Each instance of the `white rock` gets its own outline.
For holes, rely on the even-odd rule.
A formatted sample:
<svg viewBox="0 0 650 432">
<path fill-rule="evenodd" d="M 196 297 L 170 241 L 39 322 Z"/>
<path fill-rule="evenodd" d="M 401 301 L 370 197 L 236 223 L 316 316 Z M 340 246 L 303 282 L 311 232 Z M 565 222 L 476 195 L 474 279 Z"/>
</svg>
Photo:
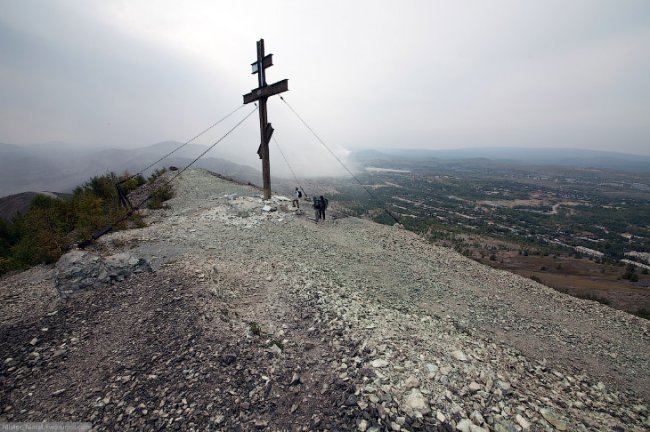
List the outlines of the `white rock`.
<svg viewBox="0 0 650 432">
<path fill-rule="evenodd" d="M 428 374 L 434 375 L 438 370 L 438 367 L 435 365 L 431 363 L 426 363 L 425 366 L 426 371 L 427 369 Z"/>
<path fill-rule="evenodd" d="M 466 355 L 460 350 L 455 350 L 457 351 L 452 352 L 452 356 L 458 360 L 461 361 L 467 361 L 468 359 Z"/>
<path fill-rule="evenodd" d="M 408 389 L 415 388 L 419 387 L 420 383 L 418 379 L 417 378 L 413 376 L 409 376 L 405 382 L 405 387 Z"/>
<path fill-rule="evenodd" d="M 475 424 L 480 425 L 484 424 L 486 422 L 485 421 L 482 415 L 476 410 L 470 414 L 470 419 L 474 421 Z"/>
<path fill-rule="evenodd" d="M 522 415 L 518 414 L 517 414 L 515 418 L 516 422 L 525 430 L 529 430 L 530 426 L 530 424 Z"/>
<path fill-rule="evenodd" d="M 550 409 L 542 408 L 539 413 L 543 416 L 545 420 L 558 430 L 562 431 L 567 430 L 567 426 L 565 422 L 560 418 Z"/>
<path fill-rule="evenodd" d="M 371 365 L 376 368 L 382 368 L 387 366 L 388 364 L 388 362 L 386 360 L 382 359 L 376 359 L 371 362 Z"/>
<path fill-rule="evenodd" d="M 471 431 L 470 427 L 474 424 L 468 419 L 461 419 L 456 426 L 456 429 L 461 432 L 471 432 Z"/>
<path fill-rule="evenodd" d="M 452 402 L 451 410 L 452 414 L 458 414 L 463 413 L 464 416 L 465 414 L 462 407 L 456 403 L 454 402 Z"/>
<path fill-rule="evenodd" d="M 359 422 L 358 429 L 359 431 L 364 432 L 367 430 L 368 424 L 366 420 L 364 419 Z"/>
<path fill-rule="evenodd" d="M 403 405 L 407 413 L 415 415 L 419 414 L 424 415 L 430 412 L 428 401 L 424 397 L 421 392 L 417 389 L 412 389 L 411 391 L 404 401 Z"/>
</svg>

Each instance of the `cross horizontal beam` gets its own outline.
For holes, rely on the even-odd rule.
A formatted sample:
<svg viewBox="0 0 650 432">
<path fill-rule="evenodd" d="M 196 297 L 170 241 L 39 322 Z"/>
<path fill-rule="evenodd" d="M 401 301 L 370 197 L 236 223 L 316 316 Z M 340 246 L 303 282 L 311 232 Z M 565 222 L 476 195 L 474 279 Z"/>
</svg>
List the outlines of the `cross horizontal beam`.
<svg viewBox="0 0 650 432">
<path fill-rule="evenodd" d="M 273 95 L 288 91 L 288 79 L 276 82 L 276 83 L 255 89 L 249 93 L 243 96 L 244 105 L 263 98 L 267 98 Z"/>
<path fill-rule="evenodd" d="M 263 58 L 262 63 L 262 68 L 265 69 L 269 67 L 273 66 L 272 58 L 273 54 L 268 54 Z M 255 74 L 259 72 L 259 62 L 255 62 L 251 63 L 252 69 L 252 74 Z"/>
</svg>

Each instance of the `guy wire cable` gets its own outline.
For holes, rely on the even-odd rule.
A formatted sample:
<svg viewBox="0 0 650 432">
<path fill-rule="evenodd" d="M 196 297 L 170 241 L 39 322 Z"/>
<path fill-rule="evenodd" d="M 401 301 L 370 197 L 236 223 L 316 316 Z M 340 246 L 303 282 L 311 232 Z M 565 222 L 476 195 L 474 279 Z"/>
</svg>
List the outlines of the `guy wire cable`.
<svg viewBox="0 0 650 432">
<path fill-rule="evenodd" d="M 273 140 L 275 143 L 279 151 L 291 172 L 292 174 L 294 179 L 298 185 L 301 190 L 306 193 L 295 173 L 288 161 L 277 140 L 276 140 L 275 136 L 273 136 Z"/>
<path fill-rule="evenodd" d="M 163 184 L 163 187 L 170 183 L 179 176 L 186 170 L 190 167 L 222 141 L 232 132 L 236 129 L 254 113 L 259 108 L 255 107 L 241 120 L 220 138 L 210 146 L 185 167 L 181 170 L 169 180 Z M 138 209 L 140 205 L 148 200 L 151 197 L 149 196 L 137 206 Z"/>
<path fill-rule="evenodd" d="M 215 127 L 219 124 L 227 119 L 245 106 L 246 105 L 242 104 L 225 116 L 204 130 L 199 133 L 195 136 L 191 138 L 183 144 L 176 148 L 159 159 L 146 167 L 139 172 L 130 176 L 124 180 L 118 182 L 119 185 L 131 179 L 136 177 L 163 160 L 170 156 L 177 151 L 189 144 Z"/>
<path fill-rule="evenodd" d="M 304 125 L 329 152 L 350 175 L 373 199 L 396 223 L 401 224 L 398 218 L 390 212 L 374 194 L 354 175 L 340 159 L 325 143 L 305 121 L 284 98 L 283 96 L 279 96 L 280 98 Z"/>
<path fill-rule="evenodd" d="M 78 243 L 79 248 L 83 248 L 91 243 L 92 241 L 97 239 L 112 230 L 114 225 L 127 219 L 146 202 L 151 198 L 151 192 L 146 198 L 136 205 L 134 209 L 128 211 L 126 215 L 92 234 L 90 239 L 84 240 Z M 203 152 L 189 164 L 169 180 L 164 183 L 161 187 L 167 186 L 170 183 L 207 153 L 224 139 L 237 128 L 257 110 L 257 107 L 256 107 L 233 127 L 207 149 Z"/>
</svg>

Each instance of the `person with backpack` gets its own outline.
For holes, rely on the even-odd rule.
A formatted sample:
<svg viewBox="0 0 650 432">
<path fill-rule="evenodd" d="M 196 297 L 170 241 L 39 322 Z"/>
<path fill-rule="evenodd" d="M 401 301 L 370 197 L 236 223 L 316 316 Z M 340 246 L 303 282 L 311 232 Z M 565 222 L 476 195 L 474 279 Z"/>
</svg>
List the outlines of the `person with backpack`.
<svg viewBox="0 0 650 432">
<path fill-rule="evenodd" d="M 293 193 L 293 197 L 292 206 L 295 207 L 300 208 L 300 204 L 299 201 L 301 197 L 302 199 L 302 192 L 296 187 L 294 192 Z"/>
<path fill-rule="evenodd" d="M 323 195 L 319 195 L 321 196 L 317 199 L 318 205 L 314 207 L 317 209 L 317 221 L 322 218 L 324 222 L 325 220 L 325 210 L 327 209 L 328 205 L 328 201 Z"/>
<path fill-rule="evenodd" d="M 315 220 L 317 223 L 320 217 L 320 199 L 315 196 L 312 197 L 313 201 L 313 207 L 315 211 Z"/>
</svg>

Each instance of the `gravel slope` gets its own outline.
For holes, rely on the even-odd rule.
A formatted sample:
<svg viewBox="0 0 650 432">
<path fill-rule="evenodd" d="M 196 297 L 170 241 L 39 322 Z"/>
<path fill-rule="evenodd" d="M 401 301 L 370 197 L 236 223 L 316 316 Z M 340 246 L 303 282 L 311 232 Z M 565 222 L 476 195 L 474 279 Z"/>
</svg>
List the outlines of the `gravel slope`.
<svg viewBox="0 0 650 432">
<path fill-rule="evenodd" d="M 110 234 L 96 246 L 102 254 L 125 250 L 150 261 L 156 272 L 88 293 L 63 304 L 51 301 L 51 276 L 29 278 L 18 274 L 0 281 L 2 299 L 13 299 L 11 316 L 1 321 L 2 398 L 0 420 L 91 420 L 99 429 L 260 430 L 458 430 L 462 431 L 573 430 L 649 430 L 650 420 L 647 404 L 650 393 L 650 325 L 644 320 L 593 302 L 569 297 L 529 280 L 475 263 L 450 250 L 431 245 L 412 233 L 349 217 L 315 224 L 310 209 L 295 215 L 288 200 L 274 203 L 279 211 L 264 213 L 258 190 L 222 180 L 202 170 L 190 170 L 180 177 L 169 209 L 150 212 L 147 228 Z M 33 290 L 42 289 L 48 302 L 33 299 Z M 26 285 L 29 300 L 16 300 Z"/>
</svg>

